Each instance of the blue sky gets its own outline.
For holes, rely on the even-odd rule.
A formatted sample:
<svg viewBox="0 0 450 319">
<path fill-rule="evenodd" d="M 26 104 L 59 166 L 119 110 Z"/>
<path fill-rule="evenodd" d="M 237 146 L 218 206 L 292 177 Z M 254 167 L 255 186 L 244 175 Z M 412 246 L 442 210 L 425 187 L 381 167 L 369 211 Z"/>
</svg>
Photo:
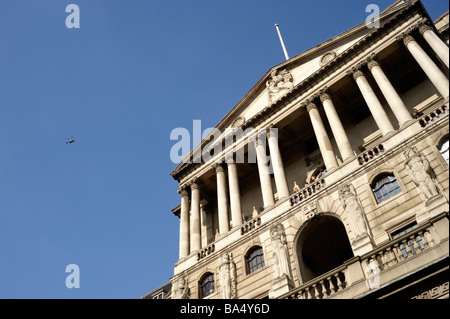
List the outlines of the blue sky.
<svg viewBox="0 0 450 319">
<path fill-rule="evenodd" d="M 285 61 L 274 24 L 279 24 L 289 55 L 294 56 L 364 21 L 367 17 L 366 6 L 372 2 L 384 9 L 394 1 L 374 1 L 298 1 L 179 0 L 163 1 L 141 0 L 1 0 L 0 8 L 0 298 L 138 298 L 168 281 L 173 274 L 173 265 L 178 259 L 178 220 L 170 211 L 180 203 L 177 183 L 169 174 L 176 166 L 170 159 L 169 152 L 175 142 L 170 140 L 170 132 L 180 126 L 192 131 L 193 120 L 201 120 L 203 129 L 214 126 L 271 67 Z M 449 9 L 447 0 L 422 0 L 433 20 Z M 80 7 L 80 29 L 66 28 L 66 6 L 73 3 Z M 65 284 L 68 264 L 77 264 L 80 269 L 80 288 L 68 289 Z M 64 142 L 73 135 L 77 142 L 69 145 Z"/>
</svg>

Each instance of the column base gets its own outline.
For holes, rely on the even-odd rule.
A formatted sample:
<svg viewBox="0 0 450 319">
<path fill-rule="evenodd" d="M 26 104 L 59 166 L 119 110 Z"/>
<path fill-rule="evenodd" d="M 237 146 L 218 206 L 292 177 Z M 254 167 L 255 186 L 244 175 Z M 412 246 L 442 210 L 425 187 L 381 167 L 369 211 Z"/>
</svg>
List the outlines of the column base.
<svg viewBox="0 0 450 319">
<path fill-rule="evenodd" d="M 280 277 L 275 279 L 272 283 L 272 288 L 269 293 L 269 298 L 271 299 L 275 299 L 287 293 L 294 288 L 294 284 L 292 280 L 285 274 L 284 275 Z"/>
</svg>

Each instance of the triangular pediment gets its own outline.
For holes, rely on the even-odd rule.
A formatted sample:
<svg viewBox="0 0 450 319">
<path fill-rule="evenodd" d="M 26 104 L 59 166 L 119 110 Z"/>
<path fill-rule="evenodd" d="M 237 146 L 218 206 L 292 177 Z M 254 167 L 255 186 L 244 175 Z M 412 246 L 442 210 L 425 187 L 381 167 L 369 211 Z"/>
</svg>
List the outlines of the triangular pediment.
<svg viewBox="0 0 450 319">
<path fill-rule="evenodd" d="M 269 69 L 265 74 L 229 112 L 223 119 L 214 127 L 224 134 L 231 128 L 245 127 L 247 123 L 281 100 L 302 85 L 309 82 L 315 74 L 324 70 L 334 61 L 345 55 L 376 31 L 376 28 L 369 28 L 366 24 L 365 20 L 362 23 L 327 40 Z M 390 6 L 381 12 L 379 22 L 381 28 L 417 1 L 396 1 Z M 196 147 L 192 151 L 191 155 L 197 153 L 204 145 L 208 143 L 209 137 L 206 137 L 201 144 Z M 181 163 L 172 174 L 173 177 L 176 173 L 191 165 Z"/>
<path fill-rule="evenodd" d="M 237 127 L 253 117 L 280 98 L 290 90 L 304 81 L 313 74 L 340 55 L 344 53 L 350 48 L 372 32 L 374 28 L 368 28 L 365 21 L 359 25 L 332 38 L 271 68 L 217 125 L 216 128 L 222 131 L 230 127 Z M 411 3 L 400 0 L 395 2 L 380 14 L 380 26 L 388 21 Z"/>
</svg>

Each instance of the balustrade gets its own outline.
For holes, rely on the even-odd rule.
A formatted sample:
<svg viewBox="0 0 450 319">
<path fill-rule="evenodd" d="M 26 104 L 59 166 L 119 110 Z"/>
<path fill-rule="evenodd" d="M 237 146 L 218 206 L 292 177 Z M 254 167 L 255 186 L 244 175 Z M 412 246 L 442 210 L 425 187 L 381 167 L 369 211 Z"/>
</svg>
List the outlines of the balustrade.
<svg viewBox="0 0 450 319">
<path fill-rule="evenodd" d="M 372 252 L 367 258 L 363 259 L 362 263 L 366 265 L 366 271 L 369 278 L 372 274 L 372 270 L 378 268 L 379 272 L 384 271 L 401 262 L 415 255 L 419 254 L 430 247 L 434 246 L 435 242 L 431 234 L 431 229 L 433 226 L 427 226 L 426 228 L 422 227 L 402 236 L 391 242 L 388 246 L 384 246 Z"/>
<path fill-rule="evenodd" d="M 212 244 L 207 247 L 203 249 L 200 250 L 197 254 L 197 259 L 198 261 L 213 253 L 215 250 L 215 246 L 216 245 Z"/>
<path fill-rule="evenodd" d="M 290 205 L 293 206 L 298 204 L 308 198 L 313 196 L 317 193 L 324 189 L 326 185 L 325 180 L 326 179 L 319 179 L 313 183 L 306 186 L 295 193 L 290 197 Z"/>
<path fill-rule="evenodd" d="M 261 218 L 259 217 L 257 217 L 253 219 L 244 224 L 241 228 L 241 235 L 243 235 L 249 232 L 254 229 L 258 226 L 261 225 Z"/>
<path fill-rule="evenodd" d="M 329 298 L 346 288 L 347 284 L 345 276 L 346 267 L 342 267 L 335 269 L 308 282 L 297 289 L 288 296 L 288 299 L 324 299 Z"/>
<path fill-rule="evenodd" d="M 419 122 L 422 127 L 425 127 L 435 122 L 441 118 L 446 114 L 448 114 L 448 109 L 446 105 L 441 105 L 441 106 L 432 111 L 425 115 L 419 118 Z"/>
<path fill-rule="evenodd" d="M 360 165 L 363 165 L 368 162 L 380 155 L 380 154 L 384 152 L 384 146 L 381 144 L 369 150 L 364 150 L 362 154 L 358 157 L 358 160 Z"/>
</svg>

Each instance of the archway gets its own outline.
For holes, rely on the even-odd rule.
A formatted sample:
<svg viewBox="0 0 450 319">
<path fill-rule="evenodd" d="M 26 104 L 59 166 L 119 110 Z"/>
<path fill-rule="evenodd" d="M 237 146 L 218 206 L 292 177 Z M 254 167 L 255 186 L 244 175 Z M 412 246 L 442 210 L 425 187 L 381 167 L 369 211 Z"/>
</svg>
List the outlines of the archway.
<svg viewBox="0 0 450 319">
<path fill-rule="evenodd" d="M 341 265 L 346 261 L 350 259 L 354 256 L 347 234 L 345 227 L 339 218 L 328 214 L 320 214 L 302 227 L 298 236 L 296 251 L 302 280 L 303 284 Z"/>
</svg>

